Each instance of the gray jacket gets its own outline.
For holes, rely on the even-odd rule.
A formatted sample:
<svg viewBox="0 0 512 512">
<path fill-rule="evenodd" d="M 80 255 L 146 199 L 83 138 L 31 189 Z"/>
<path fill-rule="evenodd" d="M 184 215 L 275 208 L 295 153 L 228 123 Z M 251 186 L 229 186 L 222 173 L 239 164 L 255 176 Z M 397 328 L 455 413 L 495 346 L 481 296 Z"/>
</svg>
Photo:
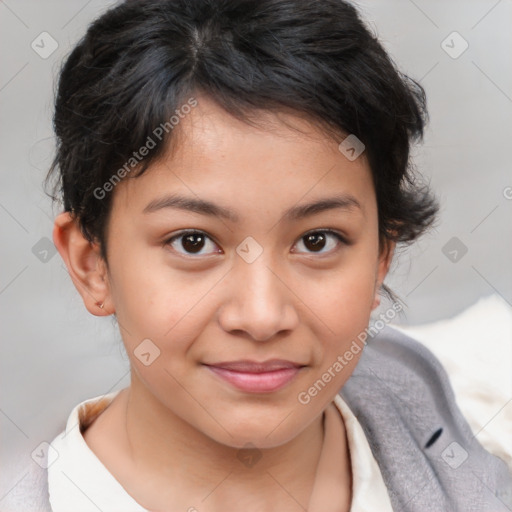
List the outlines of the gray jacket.
<svg viewBox="0 0 512 512">
<path fill-rule="evenodd" d="M 344 386 L 340 393 L 360 422 L 381 470 L 395 512 L 512 512 L 512 478 L 509 468 L 502 460 L 486 451 L 479 443 L 456 405 L 453 392 L 446 373 L 437 359 L 426 347 L 387 325 L 379 334 L 369 341 L 353 374 Z M 47 471 L 32 462 L 27 474 L 0 503 L 2 512 L 51 512 L 48 496 Z"/>
</svg>

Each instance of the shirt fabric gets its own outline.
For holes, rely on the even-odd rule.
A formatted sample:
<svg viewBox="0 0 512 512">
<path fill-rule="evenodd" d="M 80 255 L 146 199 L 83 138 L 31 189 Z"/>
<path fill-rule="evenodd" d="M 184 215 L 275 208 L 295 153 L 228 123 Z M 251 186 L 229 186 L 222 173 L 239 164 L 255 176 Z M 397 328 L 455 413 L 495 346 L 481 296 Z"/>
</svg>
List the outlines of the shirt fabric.
<svg viewBox="0 0 512 512">
<path fill-rule="evenodd" d="M 427 347 L 391 326 L 385 326 L 382 330 L 362 345 L 364 349 L 356 368 L 339 393 L 361 427 L 381 472 L 394 512 L 419 512 L 432 511 L 455 512 L 512 512 L 512 479 L 511 470 L 504 461 L 484 448 L 459 409 L 447 373 L 437 358 Z M 17 466 L 9 468 L 12 473 L 22 475 L 11 489 L 0 501 L 2 512 L 52 512 L 48 490 L 48 469 L 55 475 L 58 467 L 52 450 L 51 461 L 44 449 L 42 458 L 21 456 L 16 460 Z M 103 476 L 108 489 L 115 485 L 110 474 L 95 460 L 93 475 L 86 471 L 85 478 L 97 483 L 97 472 Z M 65 512 L 80 512 L 78 499 L 90 506 L 85 498 L 78 493 L 75 501 Z M 354 475 L 361 474 L 356 461 L 361 450 L 353 451 L 351 463 Z M 75 415 L 68 429 L 60 423 L 53 437 L 64 430 L 71 436 L 71 429 L 77 422 Z M 356 482 L 353 508 L 357 503 L 360 488 Z M 68 473 L 61 473 L 71 484 L 69 471 L 73 464 L 67 463 Z M 85 457 L 76 459 L 82 463 L 93 455 L 87 449 Z M 352 437 L 349 422 L 345 420 L 350 445 Z M 372 510 L 387 510 L 380 505 L 376 508 L 371 504 Z M 374 492 L 373 484 L 367 484 L 365 488 Z M 59 480 L 51 477 L 59 489 Z M 112 508 L 103 510 L 117 510 L 115 503 Z M 127 506 L 123 512 L 131 512 Z"/>
<path fill-rule="evenodd" d="M 148 512 L 134 500 L 102 463 L 86 443 L 81 432 L 80 425 L 89 423 L 88 415 L 92 407 L 98 407 L 101 401 L 100 413 L 108 406 L 119 391 L 83 401 L 73 409 L 68 419 L 65 430 L 52 441 L 51 445 L 58 453 L 58 458 L 48 467 L 48 482 L 50 502 L 53 512 L 69 512 L 71 508 L 75 512 L 97 512 L 99 508 L 104 512 Z M 313 488 L 307 512 L 339 512 L 343 496 L 339 484 L 342 474 L 341 460 L 343 439 L 342 432 L 344 421 L 350 455 L 350 462 L 352 474 L 352 499 L 350 512 L 368 512 L 378 510 L 382 512 L 392 512 L 392 507 L 381 472 L 359 422 L 340 395 L 336 395 L 335 399 L 327 407 L 324 414 L 324 439 Z"/>
</svg>

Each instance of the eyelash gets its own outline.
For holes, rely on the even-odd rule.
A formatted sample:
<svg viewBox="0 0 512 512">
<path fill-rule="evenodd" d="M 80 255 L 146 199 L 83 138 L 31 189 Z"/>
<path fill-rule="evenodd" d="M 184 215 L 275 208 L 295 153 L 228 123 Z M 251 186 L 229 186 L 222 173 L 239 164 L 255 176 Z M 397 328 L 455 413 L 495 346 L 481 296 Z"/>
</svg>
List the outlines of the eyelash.
<svg viewBox="0 0 512 512">
<path fill-rule="evenodd" d="M 202 231 L 196 230 L 186 230 L 174 235 L 163 242 L 163 246 L 170 246 L 174 241 L 191 234 L 203 235 L 218 245 L 208 234 Z M 336 231 L 329 229 L 316 229 L 318 230 L 309 231 L 307 232 L 299 238 L 299 241 L 309 235 L 320 233 L 333 235 L 342 245 L 350 245 L 346 238 Z M 199 258 L 202 256 L 194 256 L 190 253 L 186 254 L 177 252 L 178 254 L 187 258 Z M 320 256 L 331 253 L 336 252 L 339 248 L 339 247 L 325 253 L 320 253 L 311 252 L 308 254 L 319 254 Z"/>
</svg>

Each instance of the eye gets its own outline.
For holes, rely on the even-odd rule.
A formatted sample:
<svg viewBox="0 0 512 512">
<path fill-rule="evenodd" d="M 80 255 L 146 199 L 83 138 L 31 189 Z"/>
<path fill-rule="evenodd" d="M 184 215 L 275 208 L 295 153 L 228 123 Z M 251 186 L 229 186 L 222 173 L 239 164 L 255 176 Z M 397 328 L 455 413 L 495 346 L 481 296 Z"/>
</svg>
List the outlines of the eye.
<svg viewBox="0 0 512 512">
<path fill-rule="evenodd" d="M 169 245 L 177 252 L 186 256 L 193 255 L 198 255 L 202 256 L 209 253 L 207 252 L 200 253 L 206 245 L 217 246 L 210 237 L 203 232 L 194 230 L 192 231 L 185 231 L 173 236 L 165 241 L 163 245 Z M 220 253 L 221 249 L 217 251 L 213 251 L 213 253 Z M 181 253 L 180 249 L 185 251 Z M 211 242 L 209 245 L 207 241 Z M 212 254 L 211 250 L 209 254 Z"/>
<path fill-rule="evenodd" d="M 197 255 L 202 256 L 210 254 L 219 254 L 223 251 L 221 249 L 210 251 L 202 251 L 210 244 L 210 248 L 218 247 L 216 243 L 204 232 L 195 230 L 188 230 L 177 234 L 166 240 L 163 245 L 172 247 L 174 251 L 186 256 Z M 303 244 L 310 253 L 317 253 L 322 254 L 332 252 L 342 244 L 348 244 L 343 236 L 335 231 L 327 229 L 310 232 L 302 236 L 297 245 Z M 326 246 L 328 250 L 323 250 Z"/>
<path fill-rule="evenodd" d="M 345 244 L 347 243 L 344 237 L 340 234 L 332 230 L 326 229 L 324 230 L 319 230 L 307 233 L 308 234 L 302 236 L 299 242 L 306 247 L 306 249 L 313 252 L 322 254 L 332 252 L 341 244 Z M 322 251 L 325 247 L 329 248 L 326 251 Z M 329 243 L 329 238 L 331 239 L 331 243 Z"/>
</svg>

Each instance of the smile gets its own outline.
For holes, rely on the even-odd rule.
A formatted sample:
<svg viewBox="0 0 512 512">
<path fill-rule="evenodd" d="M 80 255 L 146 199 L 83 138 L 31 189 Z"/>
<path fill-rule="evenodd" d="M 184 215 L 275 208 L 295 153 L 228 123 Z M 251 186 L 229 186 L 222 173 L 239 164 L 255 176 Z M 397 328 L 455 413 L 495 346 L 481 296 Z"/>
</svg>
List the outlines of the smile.
<svg viewBox="0 0 512 512">
<path fill-rule="evenodd" d="M 282 388 L 294 379 L 300 371 L 303 366 L 298 364 L 287 361 L 272 360 L 267 362 L 261 363 L 246 361 L 241 361 L 225 363 L 220 363 L 213 365 L 205 365 L 210 371 L 239 390 L 250 393 L 268 393 L 276 391 Z"/>
</svg>

